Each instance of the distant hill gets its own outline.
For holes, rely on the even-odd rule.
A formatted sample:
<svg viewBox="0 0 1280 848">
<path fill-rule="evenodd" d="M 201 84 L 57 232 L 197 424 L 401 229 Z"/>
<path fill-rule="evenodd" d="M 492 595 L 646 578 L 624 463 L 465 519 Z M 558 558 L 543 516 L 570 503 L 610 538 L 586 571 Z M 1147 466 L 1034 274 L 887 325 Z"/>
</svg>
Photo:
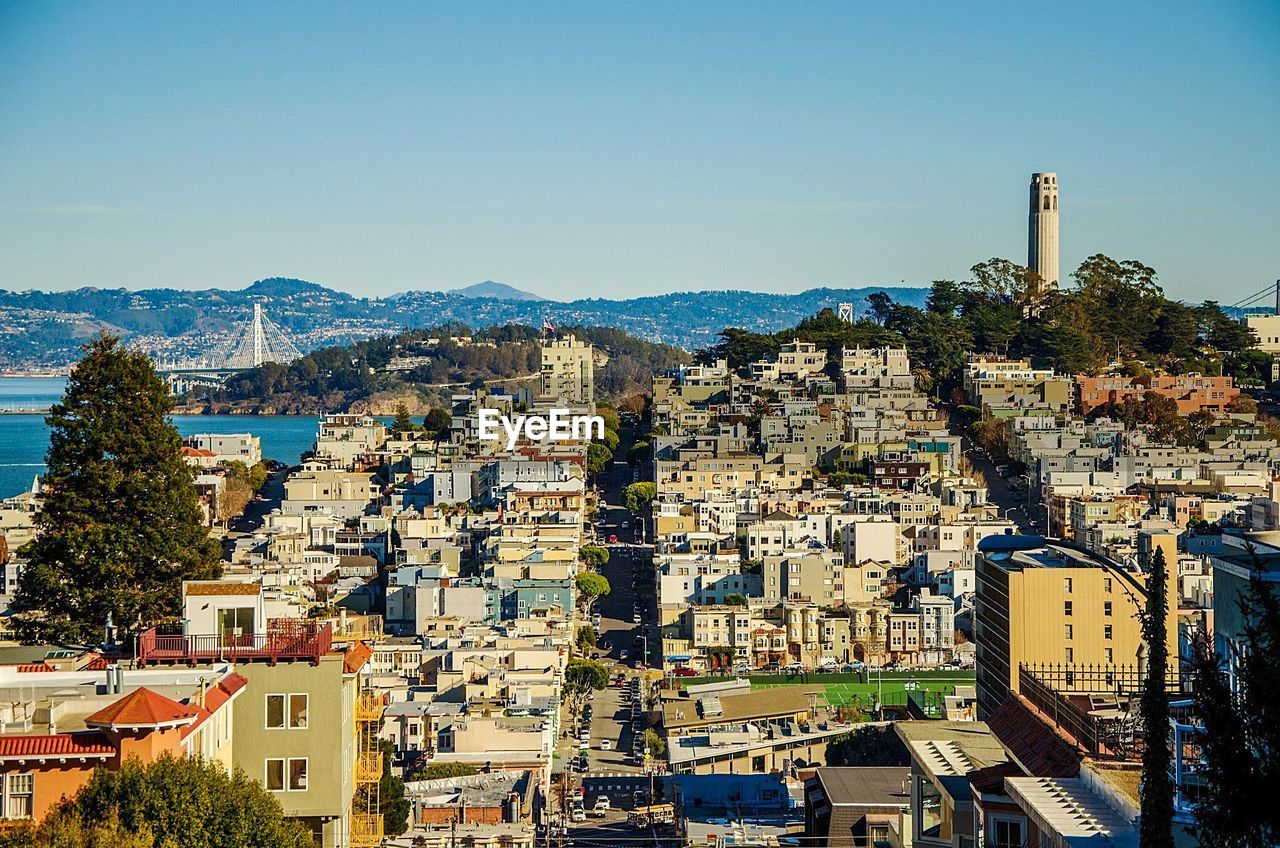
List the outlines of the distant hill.
<svg viewBox="0 0 1280 848">
<path fill-rule="evenodd" d="M 489 280 L 483 282 L 452 290 L 448 293 L 470 298 L 490 298 L 515 301 L 546 301 L 542 296 L 501 283 Z"/>
<path fill-rule="evenodd" d="M 311 282 L 287 278 L 267 278 L 240 289 L 185 290 L 169 288 L 134 291 L 88 287 L 64 292 L 0 291 L 0 371 L 16 372 L 64 367 L 78 358 L 80 346 L 91 336 L 108 331 L 164 361 L 177 362 L 214 358 L 220 347 L 227 346 L 252 313 L 253 304 L 262 302 L 267 317 L 281 327 L 304 352 L 456 321 L 473 329 L 515 323 L 539 328 L 544 321 L 563 326 L 613 328 L 648 342 L 669 344 L 691 351 L 715 344 L 722 329 L 732 326 L 763 334 L 796 325 L 801 319 L 842 302 L 851 302 L 856 312 L 866 310 L 866 296 L 882 291 L 898 302 L 922 307 L 929 289 L 908 287 L 818 288 L 789 294 L 728 290 L 681 292 L 617 300 L 590 298 L 564 302 L 549 300 L 491 281 L 449 292 L 413 290 L 382 298 L 359 297 Z"/>
</svg>

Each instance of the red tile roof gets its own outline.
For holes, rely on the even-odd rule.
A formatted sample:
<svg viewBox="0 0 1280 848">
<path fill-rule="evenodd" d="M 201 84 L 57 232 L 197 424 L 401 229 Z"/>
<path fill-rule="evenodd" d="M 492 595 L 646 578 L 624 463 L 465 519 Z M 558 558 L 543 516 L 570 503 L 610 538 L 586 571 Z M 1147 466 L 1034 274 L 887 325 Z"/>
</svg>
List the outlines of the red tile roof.
<svg viewBox="0 0 1280 848">
<path fill-rule="evenodd" d="M 1011 694 L 987 719 L 988 728 L 1013 759 L 1031 776 L 1042 777 L 1068 778 L 1077 776 L 1083 756 L 1080 750 L 1061 736 L 1058 730 L 1046 722 L 1021 695 Z"/>
<path fill-rule="evenodd" d="M 359 671 L 372 656 L 373 651 L 370 646 L 362 642 L 358 642 L 349 647 L 343 655 L 343 673 L 354 673 Z"/>
<path fill-rule="evenodd" d="M 144 687 L 134 691 L 85 719 L 86 725 L 92 727 L 127 728 L 159 728 L 184 726 L 195 721 L 199 715 L 195 707 L 182 704 Z"/>
<path fill-rule="evenodd" d="M 224 677 L 214 686 L 205 692 L 204 707 L 197 705 L 190 705 L 196 712 L 197 720 L 183 729 L 181 735 L 184 740 L 198 728 L 220 708 L 232 699 L 234 695 L 247 685 L 247 679 L 241 675 L 233 672 Z"/>
<path fill-rule="evenodd" d="M 17 665 L 17 671 L 21 673 L 30 673 L 51 672 L 56 670 L 43 661 L 35 663 L 25 663 Z"/>
<path fill-rule="evenodd" d="M 102 758 L 114 755 L 116 750 L 100 732 L 83 732 L 46 735 L 23 736 L 13 735 L 0 736 L 0 760 L 73 758 L 84 757 Z"/>
</svg>

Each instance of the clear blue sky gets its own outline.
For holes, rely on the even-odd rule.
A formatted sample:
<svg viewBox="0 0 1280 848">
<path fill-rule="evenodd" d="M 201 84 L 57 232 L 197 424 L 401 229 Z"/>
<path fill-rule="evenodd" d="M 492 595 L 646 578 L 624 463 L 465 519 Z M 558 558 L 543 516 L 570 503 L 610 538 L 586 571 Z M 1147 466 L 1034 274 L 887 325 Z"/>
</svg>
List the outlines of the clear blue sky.
<svg viewBox="0 0 1280 848">
<path fill-rule="evenodd" d="M 691 288 L 745 288 L 780 291 L 959 278 L 977 261 L 997 255 L 1025 262 L 1027 183 L 1034 170 L 1055 170 L 1062 187 L 1062 270 L 1095 251 L 1151 264 L 1172 296 L 1230 302 L 1280 277 L 1280 9 L 1274 0 L 1221 3 L 748 3 L 726 3 L 7 3 L 0 6 L 0 288 L 239 287 L 264 276 L 296 276 L 364 295 L 456 287 L 491 278 L 556 298 L 625 296 Z"/>
</svg>

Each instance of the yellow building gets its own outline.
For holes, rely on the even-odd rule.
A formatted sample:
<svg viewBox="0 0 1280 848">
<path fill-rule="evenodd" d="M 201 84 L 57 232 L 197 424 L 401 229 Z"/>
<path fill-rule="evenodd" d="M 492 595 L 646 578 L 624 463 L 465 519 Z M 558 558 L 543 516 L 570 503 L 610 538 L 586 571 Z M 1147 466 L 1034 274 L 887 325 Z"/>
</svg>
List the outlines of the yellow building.
<svg viewBox="0 0 1280 848">
<path fill-rule="evenodd" d="M 1030 536 L 989 536 L 979 546 L 975 619 L 979 719 L 991 714 L 1010 692 L 1019 692 L 1019 666 L 1051 666 L 1069 669 L 1113 669 L 1116 674 L 1134 673 L 1146 663 L 1139 613 L 1146 610 L 1145 578 L 1073 544 Z M 1167 630 L 1171 668 L 1178 660 L 1176 620 Z M 1176 599 L 1176 587 L 1169 595 Z"/>
</svg>

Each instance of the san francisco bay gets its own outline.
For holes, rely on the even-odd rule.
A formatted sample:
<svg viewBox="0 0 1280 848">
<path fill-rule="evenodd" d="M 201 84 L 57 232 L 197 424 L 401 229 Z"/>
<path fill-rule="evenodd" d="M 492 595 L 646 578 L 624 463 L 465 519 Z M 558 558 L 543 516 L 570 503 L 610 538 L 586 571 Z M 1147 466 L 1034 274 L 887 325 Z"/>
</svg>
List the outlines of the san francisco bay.
<svg viewBox="0 0 1280 848">
<path fill-rule="evenodd" d="M 171 420 L 183 436 L 206 432 L 248 432 L 260 437 L 264 457 L 295 464 L 305 450 L 309 450 L 315 437 L 318 421 L 317 416 L 197 415 L 174 415 Z M 49 433 L 43 414 L 31 413 L 0 414 L 0 497 L 9 497 L 31 488 L 34 478 L 44 472 L 44 458 L 48 447 Z M 65 379 L 55 377 L 2 377 L 0 381 L 0 410 L 47 407 L 59 400 L 65 387 Z"/>
</svg>

